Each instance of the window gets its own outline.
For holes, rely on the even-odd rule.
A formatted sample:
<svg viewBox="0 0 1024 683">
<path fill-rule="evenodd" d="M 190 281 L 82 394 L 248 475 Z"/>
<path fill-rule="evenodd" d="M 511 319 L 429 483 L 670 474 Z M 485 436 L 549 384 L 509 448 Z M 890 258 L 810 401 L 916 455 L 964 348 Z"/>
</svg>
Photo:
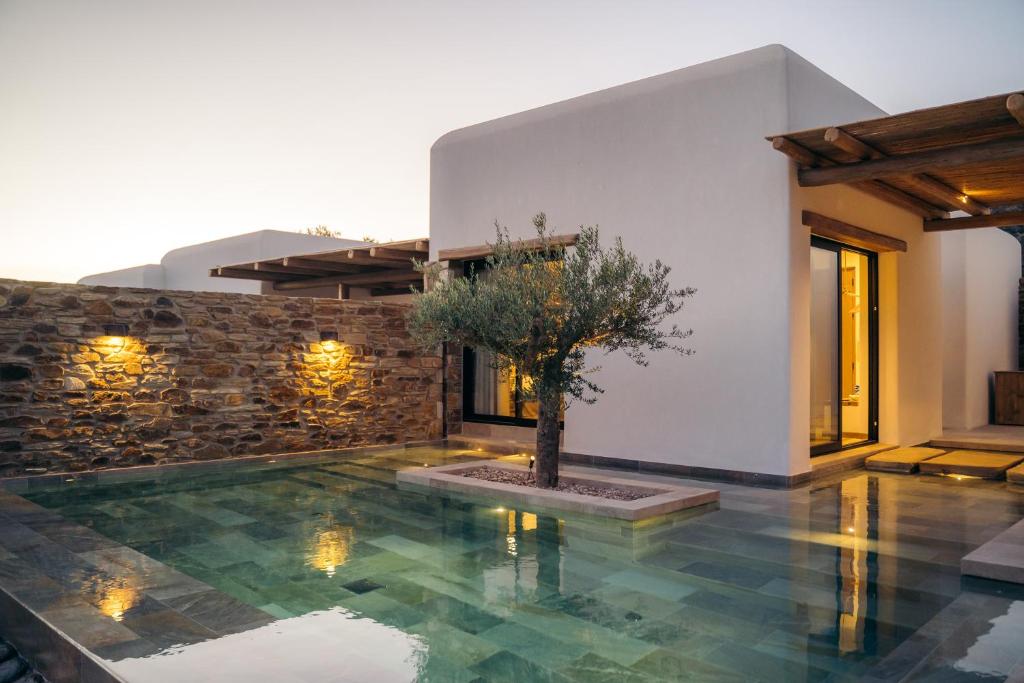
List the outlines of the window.
<svg viewBox="0 0 1024 683">
<path fill-rule="evenodd" d="M 464 421 L 481 422 L 536 427 L 539 406 L 537 400 L 527 400 L 530 379 L 514 370 L 499 370 L 495 366 L 493 353 L 465 347 L 463 359 L 463 395 Z M 469 273 L 471 267 L 475 269 L 478 277 L 486 277 L 486 261 L 474 261 L 465 263 L 465 274 Z M 560 421 L 564 419 L 564 401 L 560 411 Z"/>
</svg>

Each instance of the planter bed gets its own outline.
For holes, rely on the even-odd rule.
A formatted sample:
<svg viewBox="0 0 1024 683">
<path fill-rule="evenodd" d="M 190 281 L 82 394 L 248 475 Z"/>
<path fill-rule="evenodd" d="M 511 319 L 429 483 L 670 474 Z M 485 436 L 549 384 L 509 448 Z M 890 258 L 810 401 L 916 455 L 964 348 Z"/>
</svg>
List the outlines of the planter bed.
<svg viewBox="0 0 1024 683">
<path fill-rule="evenodd" d="M 606 474 L 598 474 L 571 467 L 561 467 L 560 489 L 542 489 L 529 485 L 508 482 L 496 472 L 507 471 L 511 480 L 531 474 L 526 467 L 499 461 L 487 461 L 399 471 L 396 476 L 399 486 L 424 487 L 450 493 L 481 496 L 506 504 L 564 511 L 634 521 L 717 502 L 719 498 L 718 490 L 673 484 L 643 482 Z M 633 498 L 629 500 L 582 494 L 577 491 L 601 492 Z"/>
</svg>

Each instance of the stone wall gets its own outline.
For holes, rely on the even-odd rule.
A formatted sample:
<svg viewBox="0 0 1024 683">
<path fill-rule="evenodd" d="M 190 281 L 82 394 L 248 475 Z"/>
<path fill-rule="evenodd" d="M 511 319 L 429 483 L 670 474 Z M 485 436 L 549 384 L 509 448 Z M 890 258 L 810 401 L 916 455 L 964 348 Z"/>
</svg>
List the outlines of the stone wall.
<svg viewBox="0 0 1024 683">
<path fill-rule="evenodd" d="M 66 471 L 432 439 L 441 436 L 442 365 L 440 356 L 423 354 L 410 339 L 405 326 L 406 306 L 375 302 L 53 284 L 0 280 L 0 477 L 42 471 Z M 109 337 L 108 323 L 127 323 L 127 337 Z M 338 330 L 339 343 L 320 343 L 320 330 Z"/>
</svg>

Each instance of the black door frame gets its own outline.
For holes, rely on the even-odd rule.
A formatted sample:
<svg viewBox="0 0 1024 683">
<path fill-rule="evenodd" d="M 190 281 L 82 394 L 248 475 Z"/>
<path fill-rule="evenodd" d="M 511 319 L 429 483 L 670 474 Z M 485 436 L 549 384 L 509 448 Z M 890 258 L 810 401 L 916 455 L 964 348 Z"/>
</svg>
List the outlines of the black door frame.
<svg viewBox="0 0 1024 683">
<path fill-rule="evenodd" d="M 836 305 L 837 309 L 837 351 L 840 361 L 837 365 L 839 375 L 836 379 L 835 399 L 837 407 L 837 441 L 811 447 L 809 455 L 814 456 L 855 448 L 878 442 L 878 356 L 878 276 L 877 253 L 847 244 L 812 235 L 810 241 L 810 246 L 834 252 L 839 263 L 837 269 Z M 845 446 L 842 443 L 843 436 L 842 421 L 842 279 L 841 254 L 843 250 L 866 255 L 868 264 L 868 323 L 869 327 L 868 370 L 869 383 L 868 400 L 868 438 Z"/>
</svg>

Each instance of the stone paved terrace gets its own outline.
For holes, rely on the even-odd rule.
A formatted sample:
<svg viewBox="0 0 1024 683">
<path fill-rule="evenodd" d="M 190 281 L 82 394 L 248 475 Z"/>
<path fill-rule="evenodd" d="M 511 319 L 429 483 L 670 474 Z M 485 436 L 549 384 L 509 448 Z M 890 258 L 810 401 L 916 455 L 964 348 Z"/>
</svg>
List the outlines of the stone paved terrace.
<svg viewBox="0 0 1024 683">
<path fill-rule="evenodd" d="M 1024 515 L 1024 489 L 1002 482 L 851 472 L 788 491 L 718 483 L 720 509 L 650 527 L 609 525 L 397 491 L 394 470 L 490 456 L 473 451 L 424 447 L 160 468 L 159 473 L 112 472 L 11 489 L 0 515 L 20 533 L 0 537 L 0 588 L 17 593 L 27 606 L 89 641 L 90 653 L 78 665 L 95 663 L 134 682 L 185 680 L 216 667 L 221 680 L 368 680 L 663 681 L 688 676 L 703 680 L 1018 680 L 1024 673 L 1024 588 L 960 577 L 960 557 L 1007 529 Z M 10 627 L 10 612 L 0 610 L 0 630 Z M 618 473 L 642 481 L 658 481 L 648 475 Z"/>
</svg>

